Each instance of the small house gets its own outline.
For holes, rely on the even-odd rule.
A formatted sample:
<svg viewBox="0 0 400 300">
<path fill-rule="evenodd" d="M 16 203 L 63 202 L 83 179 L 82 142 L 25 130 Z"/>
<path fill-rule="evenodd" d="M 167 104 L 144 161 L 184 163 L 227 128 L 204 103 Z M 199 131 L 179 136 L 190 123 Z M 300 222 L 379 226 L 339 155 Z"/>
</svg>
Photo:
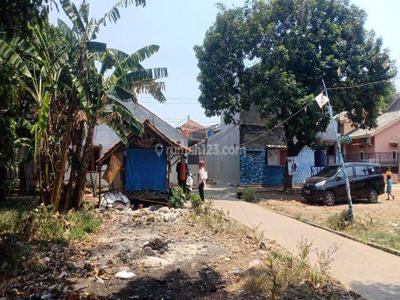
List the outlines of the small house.
<svg viewBox="0 0 400 300">
<path fill-rule="evenodd" d="M 378 163 L 382 166 L 383 170 L 387 167 L 391 167 L 394 176 L 394 180 L 398 182 L 399 167 L 400 161 L 399 157 L 400 145 L 400 94 L 397 94 L 395 98 L 384 113 L 377 118 L 377 127 L 370 129 L 355 128 L 344 113 L 338 121 L 340 133 L 351 137 L 351 142 L 344 146 L 344 161 L 353 162 L 357 161 Z"/>
</svg>

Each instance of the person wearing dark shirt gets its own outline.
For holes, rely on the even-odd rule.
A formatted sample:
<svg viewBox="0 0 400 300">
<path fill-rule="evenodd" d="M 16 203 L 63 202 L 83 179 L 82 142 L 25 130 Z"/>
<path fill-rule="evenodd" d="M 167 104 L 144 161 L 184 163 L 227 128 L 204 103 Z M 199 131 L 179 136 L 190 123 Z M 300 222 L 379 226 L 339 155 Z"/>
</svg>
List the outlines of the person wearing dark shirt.
<svg viewBox="0 0 400 300">
<path fill-rule="evenodd" d="M 184 156 L 182 156 L 181 161 L 177 163 L 176 169 L 178 182 L 178 184 L 186 193 L 186 182 L 188 175 L 188 164 L 187 164 Z"/>
</svg>

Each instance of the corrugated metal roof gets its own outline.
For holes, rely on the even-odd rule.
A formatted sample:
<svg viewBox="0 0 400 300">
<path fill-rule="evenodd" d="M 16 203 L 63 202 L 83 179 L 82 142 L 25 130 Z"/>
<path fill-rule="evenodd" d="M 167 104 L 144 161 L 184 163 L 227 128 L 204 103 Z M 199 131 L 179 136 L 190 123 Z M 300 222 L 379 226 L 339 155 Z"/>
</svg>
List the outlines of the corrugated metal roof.
<svg viewBox="0 0 400 300">
<path fill-rule="evenodd" d="M 377 127 L 370 129 L 362 129 L 360 128 L 355 130 L 348 135 L 353 138 L 362 137 L 372 136 L 384 129 L 398 122 L 400 122 L 400 97 L 397 97 L 392 103 L 389 107 L 388 110 L 377 118 Z"/>
<path fill-rule="evenodd" d="M 143 124 L 145 128 L 145 130 L 147 129 L 157 136 L 165 143 L 173 148 L 182 150 L 185 152 L 189 152 L 192 150 L 191 149 L 181 144 L 170 139 L 164 134 L 147 119 L 146 119 Z M 124 146 L 123 142 L 121 141 L 120 141 L 106 151 L 100 159 L 96 161 L 97 166 L 98 165 L 104 163 L 108 158 L 111 154 L 118 150 L 119 148 Z M 131 134 L 128 138 L 128 140 L 131 140 L 134 135 L 135 134 Z"/>
</svg>

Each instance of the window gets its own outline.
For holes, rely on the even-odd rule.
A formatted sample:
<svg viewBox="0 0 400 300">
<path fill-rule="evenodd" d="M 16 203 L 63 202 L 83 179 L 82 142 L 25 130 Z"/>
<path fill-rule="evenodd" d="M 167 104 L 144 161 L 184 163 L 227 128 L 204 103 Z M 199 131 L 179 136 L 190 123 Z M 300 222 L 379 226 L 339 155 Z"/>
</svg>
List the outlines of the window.
<svg viewBox="0 0 400 300">
<path fill-rule="evenodd" d="M 353 171 L 353 167 L 349 166 L 350 167 L 346 167 L 345 170 L 349 178 L 352 178 L 354 175 Z M 342 171 L 341 170 L 339 175 L 344 179 L 344 172 Z"/>
<path fill-rule="evenodd" d="M 268 165 L 271 166 L 279 166 L 280 164 L 280 150 L 278 149 L 268 149 L 267 152 Z"/>
<path fill-rule="evenodd" d="M 368 166 L 367 169 L 368 171 L 368 175 L 379 174 L 379 168 L 372 166 Z"/>
<path fill-rule="evenodd" d="M 359 165 L 360 166 L 355 166 L 354 168 L 355 172 L 355 176 L 365 176 L 369 175 L 370 171 L 369 171 L 367 166 L 363 166 Z"/>
<path fill-rule="evenodd" d="M 189 154 L 188 157 L 188 163 L 189 165 L 198 164 L 200 160 L 199 155 L 193 154 Z"/>
<path fill-rule="evenodd" d="M 363 161 L 364 159 L 364 151 L 360 151 L 360 160 Z"/>
<path fill-rule="evenodd" d="M 397 151 L 392 151 L 392 158 L 393 160 L 397 160 Z"/>
<path fill-rule="evenodd" d="M 317 173 L 316 176 L 323 177 L 330 177 L 334 176 L 337 172 L 339 168 L 339 166 L 327 166 Z"/>
</svg>

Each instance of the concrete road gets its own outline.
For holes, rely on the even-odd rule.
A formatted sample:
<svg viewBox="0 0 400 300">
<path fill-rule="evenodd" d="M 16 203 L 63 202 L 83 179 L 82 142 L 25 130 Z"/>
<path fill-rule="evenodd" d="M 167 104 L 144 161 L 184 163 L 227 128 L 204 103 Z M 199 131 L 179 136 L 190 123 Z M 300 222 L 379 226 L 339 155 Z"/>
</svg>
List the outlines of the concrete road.
<svg viewBox="0 0 400 300">
<path fill-rule="evenodd" d="M 331 266 L 331 274 L 346 287 L 360 294 L 366 298 L 379 300 L 388 299 L 400 299 L 400 257 L 382 251 L 301 222 L 276 213 L 260 206 L 235 199 L 235 193 L 233 189 L 225 188 L 209 188 L 205 196 L 214 201 L 214 206 L 225 211 L 229 211 L 229 216 L 246 226 L 255 227 L 264 232 L 264 236 L 269 239 L 274 240 L 294 254 L 297 254 L 297 243 L 303 239 L 313 242 L 313 247 L 321 251 L 328 250 L 334 243 L 338 248 Z M 310 259 L 316 261 L 315 253 Z"/>
</svg>

